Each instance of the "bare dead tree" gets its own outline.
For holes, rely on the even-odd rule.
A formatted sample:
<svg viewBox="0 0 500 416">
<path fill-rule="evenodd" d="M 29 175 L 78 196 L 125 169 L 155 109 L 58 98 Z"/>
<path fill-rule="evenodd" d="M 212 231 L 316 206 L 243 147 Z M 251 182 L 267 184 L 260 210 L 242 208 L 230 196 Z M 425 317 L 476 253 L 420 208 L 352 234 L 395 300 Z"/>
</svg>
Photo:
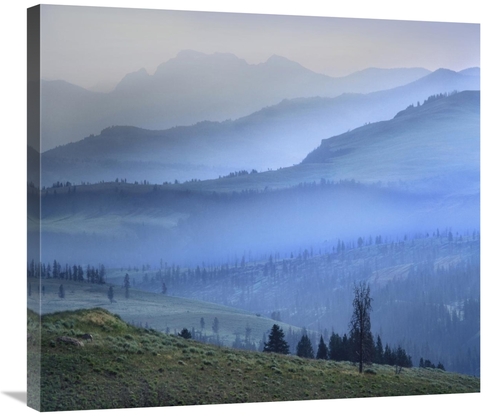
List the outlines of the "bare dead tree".
<svg viewBox="0 0 500 416">
<path fill-rule="evenodd" d="M 362 282 L 354 285 L 353 312 L 350 324 L 350 336 L 353 341 L 355 357 L 359 364 L 359 372 L 363 373 L 363 363 L 369 361 L 373 339 L 371 332 L 371 326 L 370 315 L 372 298 L 370 296 L 370 289 L 366 282 Z"/>
</svg>

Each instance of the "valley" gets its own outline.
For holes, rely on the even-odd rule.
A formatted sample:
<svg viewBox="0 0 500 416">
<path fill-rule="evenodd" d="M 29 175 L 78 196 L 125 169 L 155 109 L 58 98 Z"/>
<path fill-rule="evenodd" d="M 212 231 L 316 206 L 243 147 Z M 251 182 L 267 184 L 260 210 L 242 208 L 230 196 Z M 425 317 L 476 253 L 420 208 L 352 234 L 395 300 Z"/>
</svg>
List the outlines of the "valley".
<svg viewBox="0 0 500 416">
<path fill-rule="evenodd" d="M 480 393 L 485 367 L 481 355 L 484 327 L 481 318 L 483 207 L 481 152 L 482 106 L 478 24 L 338 18 L 41 5 L 28 9 L 28 38 L 27 221 L 27 294 L 28 406 L 40 411 L 55 411 L 465 393 Z"/>
<path fill-rule="evenodd" d="M 349 93 L 332 98 L 322 96 L 318 97 L 289 99 L 236 119 L 218 122 L 200 121 L 193 125 L 172 127 L 166 130 L 150 130 L 129 125 L 108 125 L 97 133 L 42 153 L 43 174 L 40 179 L 42 186 L 51 187 L 54 183 L 70 181 L 74 184 L 108 182 L 118 179 L 132 183 L 145 181 L 155 184 L 183 182 L 195 179 L 203 180 L 216 179 L 232 172 L 246 170 L 264 172 L 299 165 L 307 154 L 320 145 L 321 140 L 337 136 L 365 125 L 383 121 L 391 121 L 397 113 L 412 105 L 416 106 L 436 94 L 451 93 L 455 91 L 478 91 L 480 77 L 443 70 L 439 70 L 406 85 L 391 89 L 364 94 Z M 429 125 L 429 131 L 416 131 L 415 141 L 423 140 L 421 146 L 429 146 L 434 126 Z M 470 116 L 478 115 L 478 97 L 468 95 Z M 357 179 L 355 168 L 347 172 L 334 172 L 336 179 Z M 450 122 L 440 127 L 459 133 L 465 122 L 455 119 L 457 126 Z M 410 124 L 405 118 L 399 120 L 401 127 L 407 122 L 409 130 Z M 371 165 L 365 159 L 360 168 Z M 407 139 L 402 139 L 402 146 L 407 147 Z M 370 145 L 370 151 L 379 151 Z M 475 126 L 468 124 L 468 131 Z M 405 156 L 397 152 L 393 156 Z M 28 172 L 28 180 L 34 176 Z M 384 154 L 384 146 L 379 153 Z"/>
<path fill-rule="evenodd" d="M 95 306 L 105 307 L 130 322 L 166 331 L 167 326 L 178 332 L 184 327 L 196 332 L 202 317 L 208 322 L 215 317 L 210 305 L 230 309 L 217 311 L 223 323 L 217 342 L 230 346 L 250 327 L 255 349 L 265 339 L 272 317 L 294 327 L 294 334 L 306 329 L 316 344 L 320 333 L 327 339 L 332 331 L 342 334 L 348 331 L 352 285 L 357 281 L 369 281 L 374 295 L 373 329 L 390 345 L 402 345 L 415 360 L 424 356 L 454 371 L 477 374 L 479 362 L 479 91 L 436 95 L 398 112 L 392 119 L 365 125 L 322 141 L 320 145 L 294 166 L 260 172 L 241 170 L 209 180 L 196 179 L 158 183 L 122 179 L 78 184 L 62 181 L 44 189 L 28 188 L 28 206 L 33 225 L 40 214 L 44 264 L 56 259 L 63 264 L 102 264 L 107 269 L 106 284 L 115 286 L 119 300 L 125 274 L 129 274 L 138 302 L 137 308 L 132 301 L 107 304 L 102 286 L 99 303 L 60 301 L 42 302 L 48 311 Z M 67 147 L 90 151 L 105 142 L 94 137 Z M 115 139 L 135 141 L 134 128 L 114 128 Z M 176 313 L 175 302 L 182 303 L 182 313 Z M 163 284 L 168 290 L 168 298 L 161 294 Z M 214 342 L 213 334 L 207 334 L 204 340 Z M 156 296 L 154 301 L 142 296 Z"/>
</svg>

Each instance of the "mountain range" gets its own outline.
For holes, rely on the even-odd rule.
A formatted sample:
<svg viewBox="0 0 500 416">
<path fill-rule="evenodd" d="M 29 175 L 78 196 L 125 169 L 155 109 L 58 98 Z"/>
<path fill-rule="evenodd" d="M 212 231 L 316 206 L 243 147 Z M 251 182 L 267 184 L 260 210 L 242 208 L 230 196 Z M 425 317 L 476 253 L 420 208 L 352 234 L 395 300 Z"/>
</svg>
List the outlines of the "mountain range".
<svg viewBox="0 0 500 416">
<path fill-rule="evenodd" d="M 129 125 L 156 130 L 193 124 L 202 121 L 219 121 L 240 118 L 267 106 L 278 104 L 281 100 L 305 97 L 334 97 L 344 93 L 366 93 L 387 89 L 406 84 L 427 75 L 431 71 L 421 68 L 378 69 L 370 68 L 344 77 L 334 78 L 313 72 L 297 63 L 276 55 L 271 57 L 264 63 L 252 65 L 232 54 L 218 53 L 209 55 L 193 51 L 182 51 L 174 58 L 158 66 L 156 72 L 150 76 L 144 68 L 125 76 L 111 93 L 93 92 L 60 80 L 42 82 L 42 151 L 64 144 L 80 140 L 90 134 L 96 134 L 103 129 L 115 125 Z"/>
<path fill-rule="evenodd" d="M 436 359 L 444 355 L 455 368 L 475 373 L 479 356 L 479 310 L 470 315 L 471 308 L 479 307 L 480 158 L 480 69 L 472 67 L 463 71 L 411 69 L 382 70 L 373 68 L 339 79 L 317 74 L 278 55 L 259 65 L 251 65 L 233 55 L 184 51 L 149 75 L 144 69 L 128 75 L 109 93 L 94 93 L 61 81 L 42 82 L 42 154 L 28 146 L 28 237 L 28 257 L 66 265 L 105 265 L 118 289 L 126 269 L 141 289 L 159 291 L 161 281 L 169 286 L 169 293 L 237 307 L 268 316 L 278 310 L 287 321 L 303 328 L 347 328 L 353 282 L 370 281 L 377 304 L 373 322 L 393 344 L 403 338 L 416 358 L 432 348 Z"/>
<path fill-rule="evenodd" d="M 42 191 L 42 212 L 44 255 L 61 258 L 65 252 L 71 262 L 93 261 L 120 264 L 165 258 L 181 261 L 203 261 L 202 257 L 223 259 L 228 253 L 240 255 L 246 250 L 265 252 L 302 247 L 333 238 L 351 238 L 355 235 L 364 234 L 420 232 L 442 226 L 471 230 L 479 227 L 479 164 L 480 94 L 477 90 L 438 95 L 418 105 L 409 106 L 390 120 L 371 123 L 325 140 L 297 165 L 275 170 L 234 175 L 211 180 L 149 185 L 118 181 L 82 186 L 63 186 Z"/>
<path fill-rule="evenodd" d="M 163 130 L 151 130 L 129 125 L 107 127 L 97 135 L 91 135 L 81 140 L 54 148 L 43 153 L 43 167 L 42 184 L 47 187 L 58 181 L 75 183 L 109 181 L 124 177 L 129 181 L 146 181 L 156 183 L 216 178 L 234 171 L 276 169 L 297 164 L 325 138 L 340 134 L 368 123 L 391 119 L 398 112 L 410 105 L 417 105 L 432 95 L 465 90 L 479 90 L 479 73 L 475 69 L 459 72 L 441 69 L 405 85 L 386 90 L 367 93 L 346 93 L 332 98 L 320 97 L 285 99 L 275 105 L 263 108 L 239 119 L 216 122 L 203 121 L 189 126 L 178 126 Z"/>
</svg>

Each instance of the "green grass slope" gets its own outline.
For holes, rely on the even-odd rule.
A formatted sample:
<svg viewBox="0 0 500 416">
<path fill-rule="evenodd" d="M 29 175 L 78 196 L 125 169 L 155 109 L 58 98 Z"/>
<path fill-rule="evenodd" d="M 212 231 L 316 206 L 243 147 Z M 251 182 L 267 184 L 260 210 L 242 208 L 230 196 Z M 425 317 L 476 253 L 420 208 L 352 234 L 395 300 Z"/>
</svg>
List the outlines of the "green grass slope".
<svg viewBox="0 0 500 416">
<path fill-rule="evenodd" d="M 99 308 L 43 315 L 41 319 L 41 340 L 28 332 L 28 359 L 41 356 L 40 391 L 29 378 L 28 403 L 37 403 L 39 392 L 40 410 L 45 411 L 213 404 L 388 396 L 480 392 L 480 381 L 476 378 L 435 370 L 415 368 L 405 370 L 397 375 L 392 367 L 372 365 L 368 373 L 358 374 L 357 367 L 347 363 L 304 359 L 292 356 L 240 351 L 207 345 L 154 331 L 136 328 L 127 324 L 118 316 Z M 82 347 L 57 341 L 60 336 L 79 337 L 84 333 L 92 333 L 94 341 L 85 341 Z M 28 328 L 35 328 L 40 317 L 28 310 Z"/>
<path fill-rule="evenodd" d="M 35 279 L 27 279 L 32 288 L 32 296 L 28 298 L 28 308 L 36 312 L 40 302 L 42 306 L 41 314 L 92 308 L 103 308 L 113 314 L 117 314 L 126 322 L 164 332 L 168 327 L 170 333 L 177 334 L 184 328 L 190 330 L 201 331 L 204 336 L 215 338 L 212 328 L 213 320 L 217 317 L 219 324 L 219 330 L 218 335 L 220 344 L 231 346 L 238 334 L 243 340 L 247 326 L 251 329 L 250 341 L 258 346 L 264 332 L 268 331 L 276 321 L 253 314 L 249 312 L 212 303 L 130 289 L 130 297 L 125 299 L 125 289 L 113 283 L 114 301 L 110 302 L 107 296 L 109 285 L 90 284 L 57 279 L 44 279 L 40 282 L 46 290 L 39 303 L 38 295 L 38 287 L 39 281 Z M 286 330 L 301 331 L 297 327 L 279 324 Z M 59 287 L 63 283 L 65 298 L 59 298 Z M 200 325 L 201 317 L 205 322 L 205 327 L 202 332 Z"/>
</svg>

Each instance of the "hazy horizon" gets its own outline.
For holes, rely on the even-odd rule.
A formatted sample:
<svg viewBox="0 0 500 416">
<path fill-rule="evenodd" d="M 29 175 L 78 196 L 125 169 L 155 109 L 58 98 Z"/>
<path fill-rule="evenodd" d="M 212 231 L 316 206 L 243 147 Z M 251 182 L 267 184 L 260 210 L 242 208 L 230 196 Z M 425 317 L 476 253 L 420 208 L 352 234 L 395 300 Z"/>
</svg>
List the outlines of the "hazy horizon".
<svg viewBox="0 0 500 416">
<path fill-rule="evenodd" d="M 333 77 L 341 77 L 369 68 L 398 68 L 421 67 L 432 71 L 443 68 L 459 71 L 467 68 L 480 66 L 479 53 L 480 24 L 298 16 L 180 11 L 94 7 L 41 5 L 42 68 L 41 77 L 48 80 L 63 80 L 93 91 L 109 91 L 127 74 L 144 68 L 151 76 L 159 65 L 173 58 L 182 50 L 194 50 L 209 55 L 215 53 L 231 53 L 251 64 L 263 63 L 273 55 L 282 56 L 315 72 Z"/>
</svg>

